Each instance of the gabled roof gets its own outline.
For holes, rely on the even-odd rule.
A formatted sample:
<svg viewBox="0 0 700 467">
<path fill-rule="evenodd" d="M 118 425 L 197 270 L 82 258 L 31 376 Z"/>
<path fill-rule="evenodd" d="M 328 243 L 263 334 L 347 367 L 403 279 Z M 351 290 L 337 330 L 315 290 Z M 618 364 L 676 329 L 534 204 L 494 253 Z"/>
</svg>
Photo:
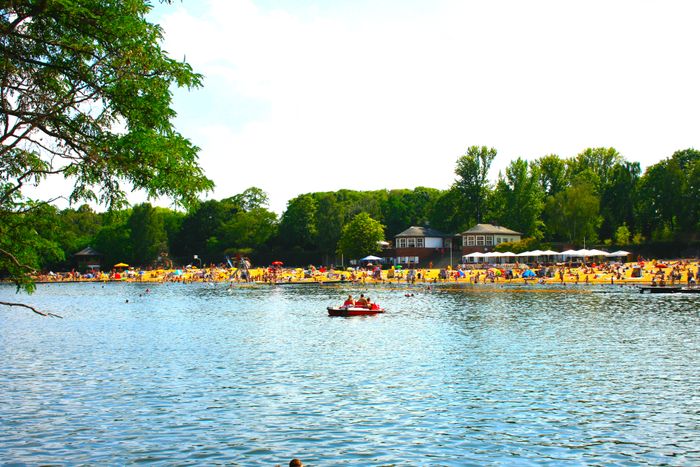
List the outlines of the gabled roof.
<svg viewBox="0 0 700 467">
<path fill-rule="evenodd" d="M 510 229 L 500 226 L 495 226 L 491 224 L 478 224 L 461 234 L 497 234 L 518 235 L 522 235 L 522 233 L 514 231 Z"/>
<path fill-rule="evenodd" d="M 452 236 L 443 233 L 437 230 L 427 227 L 412 226 L 404 231 L 396 235 L 396 237 L 434 237 L 447 238 Z"/>
<path fill-rule="evenodd" d="M 74 256 L 102 256 L 102 254 L 96 250 L 89 246 L 74 254 Z"/>
</svg>

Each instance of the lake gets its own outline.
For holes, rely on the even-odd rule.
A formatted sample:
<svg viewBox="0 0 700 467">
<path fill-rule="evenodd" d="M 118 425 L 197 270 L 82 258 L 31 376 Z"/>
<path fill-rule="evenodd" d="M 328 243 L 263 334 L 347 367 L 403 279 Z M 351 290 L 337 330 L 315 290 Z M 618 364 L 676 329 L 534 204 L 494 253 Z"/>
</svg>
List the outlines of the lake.
<svg viewBox="0 0 700 467">
<path fill-rule="evenodd" d="M 43 318 L 25 309 L 0 307 L 0 462 L 38 464 L 286 465 L 295 456 L 308 465 L 700 465 L 700 295 L 642 295 L 629 288 L 463 286 L 428 289 L 376 286 L 237 286 L 229 290 L 225 284 L 74 284 L 40 284 L 35 295 L 15 295 L 13 286 L 0 286 L 0 301 L 22 301 L 63 316 L 63 320 Z M 362 291 L 388 309 L 386 314 L 370 317 L 330 318 L 324 309 Z"/>
</svg>

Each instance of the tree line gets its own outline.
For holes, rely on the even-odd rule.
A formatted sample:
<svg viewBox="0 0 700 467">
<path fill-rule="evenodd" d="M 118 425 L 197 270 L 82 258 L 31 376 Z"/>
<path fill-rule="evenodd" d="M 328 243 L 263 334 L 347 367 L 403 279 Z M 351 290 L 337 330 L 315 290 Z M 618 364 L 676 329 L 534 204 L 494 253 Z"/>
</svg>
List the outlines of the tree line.
<svg viewBox="0 0 700 467">
<path fill-rule="evenodd" d="M 168 263 L 220 263 L 239 255 L 251 257 L 258 265 L 281 259 L 290 264 L 334 263 L 377 251 L 376 240 L 392 238 L 411 225 L 428 225 L 446 233 L 457 234 L 478 223 L 495 223 L 523 233 L 521 250 L 541 244 L 555 242 L 574 246 L 600 244 L 626 246 L 662 241 L 696 242 L 700 228 L 700 152 L 692 149 L 681 150 L 641 172 L 639 163 L 627 161 L 614 148 L 588 148 L 570 159 L 551 154 L 531 161 L 520 158 L 511 161 L 494 182 L 488 179 L 489 170 L 497 154 L 496 149 L 473 146 L 456 161 L 454 185 L 445 190 L 428 188 L 364 191 L 345 190 L 305 193 L 291 199 L 281 217 L 269 210 L 267 193 L 254 186 L 233 197 L 203 201 L 186 211 L 157 207 L 146 203 L 98 214 L 87 205 L 61 210 L 47 204 L 27 214 L 26 224 L 42 232 L 34 264 L 41 268 L 70 268 L 73 253 L 89 245 L 103 253 L 106 266 L 122 261 L 143 266 Z M 513 250 L 519 245 L 506 245 Z"/>
<path fill-rule="evenodd" d="M 571 158 L 549 155 L 533 161 L 514 159 L 495 182 L 487 177 L 497 150 L 474 146 L 457 160 L 455 184 L 445 190 L 422 187 L 400 190 L 314 192 L 292 198 L 281 217 L 267 209 L 267 195 L 255 186 L 227 199 L 199 201 L 214 185 L 198 164 L 199 149 L 173 126 L 172 88 L 199 88 L 203 79 L 187 62 L 173 59 L 161 47 L 164 31 L 147 19 L 153 5 L 145 0 L 122 2 L 74 0 L 50 2 L 33 0 L 0 4 L 0 142 L 0 276 L 10 278 L 21 289 L 32 291 L 34 273 L 41 269 L 70 267 L 72 254 L 89 244 L 103 253 L 105 266 L 121 260 L 141 265 L 176 262 L 220 262 L 228 255 L 245 254 L 261 264 L 276 258 L 295 264 L 337 261 L 338 253 L 354 258 L 376 247 L 378 238 L 391 238 L 409 225 L 429 225 L 446 233 L 458 233 L 478 222 L 494 222 L 524 233 L 529 242 L 613 242 L 620 245 L 665 240 L 698 241 L 698 152 L 692 149 L 679 151 L 641 173 L 640 164 L 627 161 L 612 148 L 590 148 Z M 69 179 L 73 188 L 64 195 L 76 208 L 58 210 L 48 201 L 35 200 L 26 192 L 29 186 L 41 186 L 49 177 Z M 166 197 L 179 209 L 164 209 L 146 203 L 128 207 L 127 192 L 139 189 L 153 198 Z M 106 207 L 107 212 L 95 212 L 84 202 Z"/>
</svg>

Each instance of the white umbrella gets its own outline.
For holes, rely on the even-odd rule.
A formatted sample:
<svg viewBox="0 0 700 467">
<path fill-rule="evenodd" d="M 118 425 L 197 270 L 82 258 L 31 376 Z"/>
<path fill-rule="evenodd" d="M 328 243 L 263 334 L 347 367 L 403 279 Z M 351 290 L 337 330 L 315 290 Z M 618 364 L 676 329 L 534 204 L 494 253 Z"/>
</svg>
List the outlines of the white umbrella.
<svg viewBox="0 0 700 467">
<path fill-rule="evenodd" d="M 593 250 L 588 250 L 588 256 L 608 256 L 608 252 L 602 250 L 592 249 Z"/>
<path fill-rule="evenodd" d="M 504 258 L 514 257 L 518 256 L 514 253 L 512 252 L 494 252 L 493 255 L 495 257 L 503 259 Z"/>
<path fill-rule="evenodd" d="M 628 255 L 632 253 L 622 250 L 620 250 L 615 252 L 606 254 L 609 257 L 623 257 Z"/>
<path fill-rule="evenodd" d="M 370 255 L 361 259 L 361 261 L 377 261 L 383 259 L 381 258 L 376 256 Z"/>
<path fill-rule="evenodd" d="M 554 256 L 562 254 L 555 251 L 551 250 L 546 250 L 541 252 L 542 255 L 550 256 Z"/>
<path fill-rule="evenodd" d="M 560 253 L 563 256 L 567 256 L 572 257 L 577 256 L 579 255 L 578 251 L 570 249 L 571 250 L 567 250 Z"/>
<path fill-rule="evenodd" d="M 524 257 L 533 256 L 531 251 L 527 251 L 520 253 L 515 256 L 521 257 Z"/>
<path fill-rule="evenodd" d="M 484 254 L 480 252 L 474 252 L 463 256 L 463 259 L 473 258 L 473 261 L 471 262 L 476 262 L 476 259 L 484 257 Z"/>
<path fill-rule="evenodd" d="M 585 257 L 590 256 L 590 250 L 585 249 L 581 249 L 576 251 L 576 255 L 574 255 L 572 256 Z"/>
</svg>

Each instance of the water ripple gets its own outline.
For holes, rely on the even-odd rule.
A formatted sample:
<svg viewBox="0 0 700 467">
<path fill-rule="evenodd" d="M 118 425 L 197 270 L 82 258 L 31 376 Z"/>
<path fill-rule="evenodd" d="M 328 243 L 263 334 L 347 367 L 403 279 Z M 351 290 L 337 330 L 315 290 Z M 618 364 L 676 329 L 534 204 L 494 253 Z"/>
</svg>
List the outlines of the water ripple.
<svg viewBox="0 0 700 467">
<path fill-rule="evenodd" d="M 586 288 L 527 290 L 520 288 L 413 289 L 415 297 L 404 297 L 404 290 L 375 287 L 366 291 L 390 310 L 386 315 L 343 319 L 326 317 L 325 307 L 361 290 L 336 287 L 239 287 L 229 290 L 225 285 L 45 284 L 25 301 L 65 316 L 63 320 L 40 319 L 31 314 L 4 309 L 0 315 L 0 456 L 3 462 L 35 464 L 193 464 L 274 465 L 299 456 L 309 465 L 700 465 L 700 372 L 700 320 L 697 296 L 642 295 L 621 289 L 619 293 L 592 293 Z M 1 287 L 0 295 L 16 301 L 12 288 Z"/>
</svg>

